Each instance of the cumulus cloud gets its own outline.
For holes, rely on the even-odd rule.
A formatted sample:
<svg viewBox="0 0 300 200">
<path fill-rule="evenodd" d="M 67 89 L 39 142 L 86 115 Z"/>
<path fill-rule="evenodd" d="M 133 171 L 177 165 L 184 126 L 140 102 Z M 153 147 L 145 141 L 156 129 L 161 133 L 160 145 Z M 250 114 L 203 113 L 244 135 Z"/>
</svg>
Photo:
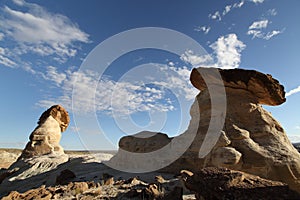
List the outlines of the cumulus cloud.
<svg viewBox="0 0 300 200">
<path fill-rule="evenodd" d="M 217 66 L 224 69 L 229 69 L 236 68 L 239 66 L 241 58 L 241 52 L 246 46 L 242 41 L 238 40 L 237 35 L 235 34 L 230 34 L 228 35 L 219 37 L 215 42 L 210 45 L 210 46 L 214 51 L 214 55 L 216 56 L 217 60 Z"/>
<path fill-rule="evenodd" d="M 298 87 L 287 92 L 285 96 L 287 97 L 297 93 L 300 92 L 300 86 L 298 86 Z"/>
<path fill-rule="evenodd" d="M 85 113 L 95 111 L 110 115 L 113 113 L 120 116 L 145 111 L 161 111 L 166 112 L 174 110 L 175 108 L 172 101 L 167 96 L 166 89 L 174 91 L 183 98 L 189 101 L 193 100 L 198 91 L 189 83 L 190 70 L 185 67 L 166 66 L 160 68 L 160 75 L 164 77 L 157 81 L 152 79 L 151 84 L 146 84 L 142 82 L 124 80 L 119 81 L 115 81 L 107 77 L 101 78 L 99 81 L 99 75 L 96 73 L 91 71 L 79 72 L 73 72 L 69 70 L 62 72 L 58 72 L 58 69 L 52 66 L 48 67 L 47 71 L 42 76 L 44 79 L 52 81 L 55 85 L 61 89 L 62 95 L 57 97 L 39 101 L 37 105 L 44 107 L 59 103 L 70 110 L 77 108 L 81 110 L 75 110 Z M 76 86 L 76 90 L 72 89 Z M 76 99 L 72 99 L 72 97 L 76 97 Z"/>
<path fill-rule="evenodd" d="M 198 27 L 193 30 L 197 31 L 201 32 L 200 31 L 204 33 L 204 34 L 208 34 L 208 33 L 211 29 L 211 27 L 209 26 L 202 26 Z"/>
<path fill-rule="evenodd" d="M 191 64 L 194 67 L 210 67 L 228 69 L 236 68 L 239 66 L 241 58 L 241 52 L 246 46 L 242 41 L 238 40 L 236 34 L 231 34 L 224 36 L 220 36 L 215 42 L 210 45 L 214 52 L 212 54 L 200 55 L 195 54 L 192 50 L 188 50 L 183 54 L 181 55 L 180 59 L 187 63 Z"/>
<path fill-rule="evenodd" d="M 62 58 L 65 58 L 75 56 L 76 52 L 75 44 L 79 42 L 87 43 L 89 35 L 84 32 L 66 16 L 49 12 L 37 4 L 30 3 L 20 0 L 14 0 L 15 5 L 22 7 L 22 11 L 10 8 L 6 5 L 3 9 L 1 27 L 5 36 L 9 37 L 21 45 L 18 47 L 23 49 L 21 52 L 25 53 L 30 52 L 38 54 L 42 56 L 55 54 Z"/>
</svg>

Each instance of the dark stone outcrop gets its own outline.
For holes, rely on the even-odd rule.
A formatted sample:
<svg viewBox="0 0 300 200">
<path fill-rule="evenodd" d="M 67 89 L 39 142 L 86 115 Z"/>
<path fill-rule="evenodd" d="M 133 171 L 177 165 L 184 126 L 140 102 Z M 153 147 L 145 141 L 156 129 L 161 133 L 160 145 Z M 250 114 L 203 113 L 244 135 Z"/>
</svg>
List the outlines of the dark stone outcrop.
<svg viewBox="0 0 300 200">
<path fill-rule="evenodd" d="M 246 200 L 255 200 L 259 199 L 270 200 L 277 200 L 288 199 L 293 200 L 300 199 L 300 195 L 293 191 L 289 189 L 288 185 L 281 182 L 274 181 L 263 179 L 257 176 L 252 175 L 238 171 L 231 170 L 224 168 L 219 168 L 211 167 L 209 168 L 204 168 L 198 172 L 194 173 L 184 170 L 182 170 L 181 175 L 185 185 L 188 189 L 196 193 L 197 199 L 217 199 Z"/>
</svg>

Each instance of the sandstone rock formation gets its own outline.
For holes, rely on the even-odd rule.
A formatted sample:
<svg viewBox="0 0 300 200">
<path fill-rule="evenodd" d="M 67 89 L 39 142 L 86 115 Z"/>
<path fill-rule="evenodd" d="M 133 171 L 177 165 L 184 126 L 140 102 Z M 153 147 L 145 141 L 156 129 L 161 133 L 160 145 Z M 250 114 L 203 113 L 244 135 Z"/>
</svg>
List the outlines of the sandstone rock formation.
<svg viewBox="0 0 300 200">
<path fill-rule="evenodd" d="M 194 171 L 198 171 L 202 168 L 212 166 L 223 167 L 246 172 L 269 179 L 285 182 L 293 189 L 300 193 L 300 155 L 290 142 L 286 134 L 281 126 L 260 104 L 271 105 L 279 105 L 285 102 L 285 94 L 283 86 L 270 75 L 266 75 L 253 70 L 248 70 L 236 69 L 226 70 L 207 68 L 201 68 L 192 70 L 191 77 L 191 82 L 197 89 L 201 90 L 190 110 L 191 118 L 190 124 L 186 132 L 181 135 L 174 138 L 167 138 L 164 136 L 155 136 L 162 139 L 154 141 L 150 138 L 143 143 L 144 149 L 151 144 L 151 149 L 154 149 L 162 144 L 172 143 L 170 151 L 174 153 L 179 150 L 185 152 L 176 161 L 160 171 L 165 171 L 177 173 L 182 169 L 186 169 Z M 131 145 L 139 143 L 128 136 L 121 139 L 122 148 L 134 152 L 138 152 Z M 181 138 L 188 137 L 195 134 L 190 146 L 185 149 L 180 149 Z M 222 122 L 223 119 L 224 123 L 221 127 L 214 126 L 210 126 L 210 122 Z M 214 99 L 214 113 L 212 109 L 212 96 Z M 206 82 L 208 82 L 213 91 L 210 91 Z M 222 76 L 222 80 L 217 78 Z"/>
<path fill-rule="evenodd" d="M 295 200 L 300 198 L 300 195 L 295 192 L 290 190 L 287 184 L 280 182 L 263 179 L 257 176 L 252 175 L 238 171 L 230 170 L 225 168 L 221 168 L 209 167 L 210 168 L 205 168 L 195 173 L 190 172 L 182 169 L 181 175 L 185 185 L 188 189 L 195 192 L 197 199 L 221 199 L 244 200 L 255 200 L 259 199 L 270 200 L 293 199 Z"/>
<path fill-rule="evenodd" d="M 60 154 L 64 154 L 63 149 L 59 144 L 61 137 L 61 132 L 65 131 L 68 126 L 70 121 L 68 113 L 62 106 L 58 105 L 54 105 L 43 113 L 39 119 L 38 125 L 35 129 L 30 136 L 30 140 L 21 154 L 20 158 L 29 158 L 31 157 L 54 153 Z"/>
<path fill-rule="evenodd" d="M 42 114 L 38 122 L 38 125 L 34 131 L 30 134 L 30 140 L 16 162 L 15 162 L 7 169 L 0 171 L 0 193 L 5 192 L 11 188 L 23 188 L 40 185 L 40 181 L 32 182 L 27 182 L 25 187 L 21 182 L 34 177 L 38 177 L 38 175 L 43 174 L 52 170 L 56 168 L 61 164 L 66 162 L 70 158 L 64 152 L 62 147 L 60 146 L 59 142 L 61 138 L 61 132 L 66 130 L 70 120 L 67 111 L 63 107 L 59 105 L 55 105 L 50 108 Z M 45 180 L 42 181 L 46 182 Z"/>
<path fill-rule="evenodd" d="M 171 140 L 166 134 L 160 133 L 159 134 L 147 131 L 143 131 L 133 136 L 129 136 L 121 138 L 119 142 L 119 147 L 124 150 L 131 152 L 142 153 L 152 152 L 161 148 L 168 144 Z"/>
<path fill-rule="evenodd" d="M 1 150 L 0 148 L 0 169 L 3 168 L 7 168 L 13 163 L 17 160 L 20 155 L 20 153 L 18 152 L 12 152 L 5 150 Z"/>
<path fill-rule="evenodd" d="M 256 103 L 268 105 L 279 105 L 285 102 L 285 97 L 284 86 L 280 85 L 278 81 L 268 74 L 264 74 L 254 70 L 235 69 L 227 70 L 218 69 L 216 70 L 212 70 L 209 68 L 200 68 L 196 69 L 194 68 L 191 73 L 190 80 L 193 85 L 198 89 L 202 91 L 207 89 L 207 85 L 202 75 L 206 75 L 205 79 L 209 79 L 213 84 L 219 84 L 218 78 L 218 74 L 220 74 L 223 80 L 222 84 L 227 88 L 240 89 L 245 90 L 252 93 Z"/>
</svg>

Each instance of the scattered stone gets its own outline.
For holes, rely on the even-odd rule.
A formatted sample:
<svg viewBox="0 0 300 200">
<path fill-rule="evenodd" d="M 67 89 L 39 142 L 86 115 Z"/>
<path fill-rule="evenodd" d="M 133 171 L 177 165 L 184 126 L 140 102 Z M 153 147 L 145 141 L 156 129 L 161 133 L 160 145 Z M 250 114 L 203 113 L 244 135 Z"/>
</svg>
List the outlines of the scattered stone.
<svg viewBox="0 0 300 200">
<path fill-rule="evenodd" d="M 67 189 L 71 191 L 76 195 L 84 192 L 88 190 L 89 188 L 87 183 L 85 182 L 72 182 L 68 184 Z"/>
<path fill-rule="evenodd" d="M 76 178 L 76 175 L 71 170 L 67 169 L 66 169 L 62 171 L 61 171 L 59 175 L 57 176 L 56 180 L 56 184 L 60 185 L 64 185 L 69 183 L 70 182 L 75 178 Z"/>
<path fill-rule="evenodd" d="M 252 175 L 243 172 L 222 168 L 211 167 L 202 169 L 198 172 L 188 174 L 186 170 L 182 171 L 182 178 L 186 187 L 190 190 L 196 193 L 197 199 L 223 199 L 242 200 L 253 199 L 251 200 L 262 199 L 271 200 L 292 199 L 299 199 L 300 195 L 293 191 L 289 189 L 288 185 L 284 183 L 275 181 L 268 180 Z"/>
<path fill-rule="evenodd" d="M 16 191 L 12 191 L 8 196 L 2 198 L 2 200 L 30 200 L 34 199 L 45 200 L 50 200 L 52 196 L 52 195 L 48 190 L 43 187 L 37 189 L 33 189 L 21 194 L 20 193 Z"/>
<path fill-rule="evenodd" d="M 160 191 L 159 190 L 157 185 L 152 183 L 153 184 L 149 184 L 146 188 L 142 189 L 141 194 L 141 195 L 143 198 L 153 200 L 160 199 L 165 195 Z"/>
</svg>

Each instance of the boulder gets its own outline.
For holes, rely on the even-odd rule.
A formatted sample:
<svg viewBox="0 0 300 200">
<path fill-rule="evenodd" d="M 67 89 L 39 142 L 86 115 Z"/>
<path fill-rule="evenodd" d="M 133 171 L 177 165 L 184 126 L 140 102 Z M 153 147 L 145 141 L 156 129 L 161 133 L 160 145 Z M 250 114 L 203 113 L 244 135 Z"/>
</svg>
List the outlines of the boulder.
<svg viewBox="0 0 300 200">
<path fill-rule="evenodd" d="M 186 188 L 196 193 L 196 198 L 200 200 L 201 199 L 223 199 L 242 200 L 246 200 L 250 199 L 254 200 L 259 199 L 267 199 L 271 200 L 279 199 L 277 200 L 286 199 L 299 199 L 300 195 L 293 191 L 289 189 L 288 185 L 281 182 L 273 181 L 261 178 L 257 176 L 238 171 L 228 169 L 224 168 L 208 167 L 201 170 L 195 173 L 189 171 L 183 170 L 181 172 L 181 177 L 183 181 Z"/>
<path fill-rule="evenodd" d="M 129 152 L 142 153 L 152 152 L 161 148 L 168 144 L 171 140 L 173 138 L 169 138 L 166 134 L 160 133 L 156 133 L 148 131 L 144 131 L 134 135 L 126 136 L 121 138 L 119 142 L 119 147 L 124 150 Z"/>
<path fill-rule="evenodd" d="M 70 121 L 68 113 L 62 106 L 58 105 L 54 105 L 44 112 L 39 119 L 38 125 L 31 134 L 29 138 L 30 140 L 21 154 L 20 158 L 29 158 L 31 157 L 54 153 L 59 154 L 64 154 L 63 148 L 59 144 L 61 137 L 61 132 L 65 131 Z"/>
<path fill-rule="evenodd" d="M 75 178 L 76 178 L 76 176 L 73 171 L 69 170 L 70 169 L 66 169 L 62 171 L 61 171 L 59 175 L 56 178 L 56 184 L 60 185 L 64 185 L 69 183 L 70 182 Z"/>
</svg>

